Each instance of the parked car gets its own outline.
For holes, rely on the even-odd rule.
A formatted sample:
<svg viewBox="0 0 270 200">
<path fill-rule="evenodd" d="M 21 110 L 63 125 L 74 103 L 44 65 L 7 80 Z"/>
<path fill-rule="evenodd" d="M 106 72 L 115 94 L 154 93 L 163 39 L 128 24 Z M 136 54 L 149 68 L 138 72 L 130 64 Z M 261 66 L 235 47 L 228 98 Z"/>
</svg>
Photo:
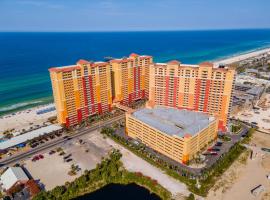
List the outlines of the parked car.
<svg viewBox="0 0 270 200">
<path fill-rule="evenodd" d="M 62 156 L 65 155 L 65 152 L 62 152 L 58 155 Z"/>
<path fill-rule="evenodd" d="M 214 145 L 217 146 L 222 146 L 223 143 L 222 142 L 218 142 Z"/>
<path fill-rule="evenodd" d="M 48 136 L 51 138 L 49 139 L 53 139 L 56 138 L 52 135 Z"/>
<path fill-rule="evenodd" d="M 72 159 L 70 158 L 64 161 L 68 162 L 72 161 Z"/>
<path fill-rule="evenodd" d="M 62 157 L 65 159 L 66 159 L 70 158 L 72 154 L 69 154 L 69 155 Z"/>
<path fill-rule="evenodd" d="M 31 144 L 30 147 L 33 148 L 37 147 L 39 144 L 37 143 L 33 143 L 35 144 Z"/>
<path fill-rule="evenodd" d="M 55 150 L 51 150 L 49 153 L 49 155 L 51 155 L 57 152 L 53 151 Z"/>
<path fill-rule="evenodd" d="M 39 159 L 43 159 L 45 157 L 41 154 L 37 157 L 39 157 Z"/>
<path fill-rule="evenodd" d="M 40 157 L 38 156 L 34 156 L 32 160 L 34 162 L 40 159 Z"/>
</svg>

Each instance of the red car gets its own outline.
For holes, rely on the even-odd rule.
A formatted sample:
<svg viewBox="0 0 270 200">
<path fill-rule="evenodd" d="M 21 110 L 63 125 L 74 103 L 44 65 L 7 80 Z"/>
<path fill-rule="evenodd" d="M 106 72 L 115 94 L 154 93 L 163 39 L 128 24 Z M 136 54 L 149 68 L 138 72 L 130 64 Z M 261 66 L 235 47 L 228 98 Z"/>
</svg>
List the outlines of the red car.
<svg viewBox="0 0 270 200">
<path fill-rule="evenodd" d="M 39 159 L 43 159 L 45 157 L 41 154 L 37 157 L 39 157 Z"/>
<path fill-rule="evenodd" d="M 207 151 L 210 152 L 214 149 L 211 148 L 208 148 Z"/>
<path fill-rule="evenodd" d="M 34 156 L 32 160 L 34 162 L 40 159 L 39 156 Z"/>
</svg>

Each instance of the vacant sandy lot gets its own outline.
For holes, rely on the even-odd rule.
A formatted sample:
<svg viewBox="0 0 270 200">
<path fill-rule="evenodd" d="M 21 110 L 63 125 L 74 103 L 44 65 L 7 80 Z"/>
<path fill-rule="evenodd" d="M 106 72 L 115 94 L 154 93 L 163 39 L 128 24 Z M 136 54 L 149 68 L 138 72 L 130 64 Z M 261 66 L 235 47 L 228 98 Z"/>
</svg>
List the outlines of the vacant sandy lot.
<svg viewBox="0 0 270 200">
<path fill-rule="evenodd" d="M 33 162 L 31 160 L 27 160 L 25 163 L 25 167 L 29 172 L 34 179 L 36 180 L 40 180 L 40 182 L 44 184 L 46 190 L 50 190 L 59 185 L 63 185 L 63 184 L 68 181 L 72 181 L 77 177 L 75 176 L 70 176 L 69 177 L 68 172 L 72 163 L 67 163 L 63 161 L 63 157 L 58 155 L 57 153 L 53 155 L 49 155 L 46 153 L 47 154 L 42 154 L 44 155 L 44 159 Z"/>
<path fill-rule="evenodd" d="M 147 176 L 149 176 L 152 178 L 157 180 L 159 184 L 160 184 L 168 190 L 174 195 L 182 194 L 188 196 L 189 192 L 186 186 L 182 183 L 165 174 L 164 172 L 145 161 L 128 150 L 117 144 L 113 141 L 107 138 L 107 142 L 110 144 L 115 148 L 119 149 L 123 155 L 122 160 L 123 163 L 126 169 L 130 171 L 136 172 L 140 172 Z"/>
<path fill-rule="evenodd" d="M 101 161 L 103 157 L 107 155 L 112 148 L 104 141 L 103 140 L 102 135 L 97 132 L 93 132 L 80 138 L 83 140 L 83 144 L 80 144 L 78 140 L 66 144 L 62 147 L 65 149 L 66 154 L 72 154 L 72 158 L 74 162 L 77 166 L 78 164 L 82 170 L 83 171 L 87 169 L 91 169 L 95 168 L 97 164 Z"/>
<path fill-rule="evenodd" d="M 36 162 L 32 162 L 31 160 L 27 160 L 25 165 L 26 169 L 30 172 L 34 179 L 40 180 L 44 184 L 46 189 L 49 190 L 53 188 L 58 185 L 63 185 L 67 181 L 71 181 L 81 174 L 85 169 L 89 170 L 95 168 L 97 163 L 99 163 L 104 156 L 108 155 L 108 153 L 112 148 L 116 148 L 120 150 L 123 155 L 122 160 L 124 165 L 128 170 L 136 172 L 141 172 L 145 175 L 149 176 L 156 180 L 164 187 L 171 191 L 173 195 L 177 195 L 180 196 L 189 194 L 189 192 L 184 184 L 170 177 L 163 172 L 157 168 L 151 165 L 131 152 L 116 143 L 108 138 L 104 138 L 101 134 L 96 131 L 94 131 L 80 138 L 82 141 L 81 145 L 78 139 L 73 141 L 69 141 L 65 143 L 62 147 L 67 155 L 71 154 L 72 161 L 68 163 L 63 161 L 63 157 L 58 155 L 58 153 L 52 155 L 44 154 L 45 158 Z M 70 170 L 71 164 L 79 165 L 81 169 L 80 173 L 76 176 L 69 176 L 68 171 Z"/>
<path fill-rule="evenodd" d="M 254 151 L 255 158 L 251 159 L 247 158 L 247 163 L 243 162 L 243 157 L 246 155 L 242 155 L 225 173 L 222 177 L 216 184 L 210 192 L 206 200 L 233 200 L 231 199 L 240 200 L 249 200 L 270 199 L 270 180 L 266 178 L 266 175 L 270 174 L 270 153 L 267 153 L 260 150 L 261 147 L 270 147 L 270 135 L 264 134 L 259 132 L 255 132 L 251 142 L 251 147 Z M 261 184 L 267 189 L 263 193 L 256 197 L 251 194 L 249 191 L 260 184 Z"/>
</svg>

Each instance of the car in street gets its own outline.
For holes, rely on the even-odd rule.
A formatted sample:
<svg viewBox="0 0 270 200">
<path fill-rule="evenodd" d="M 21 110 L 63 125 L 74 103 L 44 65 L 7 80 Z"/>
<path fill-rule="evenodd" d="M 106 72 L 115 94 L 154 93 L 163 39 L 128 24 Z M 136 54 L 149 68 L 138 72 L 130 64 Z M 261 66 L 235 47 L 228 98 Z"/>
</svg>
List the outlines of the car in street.
<svg viewBox="0 0 270 200">
<path fill-rule="evenodd" d="M 222 146 L 223 143 L 222 142 L 218 142 L 214 145 L 217 146 Z"/>
</svg>

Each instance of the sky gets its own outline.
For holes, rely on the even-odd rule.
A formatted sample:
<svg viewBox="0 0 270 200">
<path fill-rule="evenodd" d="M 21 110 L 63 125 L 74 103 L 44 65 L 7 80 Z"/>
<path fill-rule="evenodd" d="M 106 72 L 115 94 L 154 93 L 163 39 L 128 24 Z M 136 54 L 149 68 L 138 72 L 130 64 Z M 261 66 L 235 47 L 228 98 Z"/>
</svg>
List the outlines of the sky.
<svg viewBox="0 0 270 200">
<path fill-rule="evenodd" d="M 190 30 L 213 29 L 234 29 L 257 28 L 270 28 L 270 0 L 0 0 L 0 31 L 130 31 L 153 30 Z"/>
</svg>

